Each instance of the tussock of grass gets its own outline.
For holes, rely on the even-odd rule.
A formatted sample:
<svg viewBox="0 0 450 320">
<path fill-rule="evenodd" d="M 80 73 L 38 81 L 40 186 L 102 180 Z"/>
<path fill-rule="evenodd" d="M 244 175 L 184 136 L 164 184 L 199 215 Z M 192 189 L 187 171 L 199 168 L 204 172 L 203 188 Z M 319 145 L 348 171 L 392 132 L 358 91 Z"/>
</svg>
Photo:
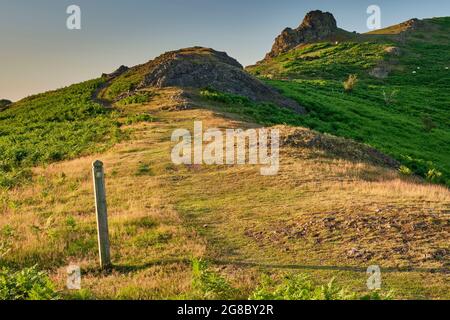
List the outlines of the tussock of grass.
<svg viewBox="0 0 450 320">
<path fill-rule="evenodd" d="M 36 267 L 32 267 L 18 271 L 12 271 L 6 268 L 0 269 L 0 300 L 55 300 L 59 298 L 59 296 L 56 291 L 53 284 L 45 273 L 38 271 Z"/>
</svg>

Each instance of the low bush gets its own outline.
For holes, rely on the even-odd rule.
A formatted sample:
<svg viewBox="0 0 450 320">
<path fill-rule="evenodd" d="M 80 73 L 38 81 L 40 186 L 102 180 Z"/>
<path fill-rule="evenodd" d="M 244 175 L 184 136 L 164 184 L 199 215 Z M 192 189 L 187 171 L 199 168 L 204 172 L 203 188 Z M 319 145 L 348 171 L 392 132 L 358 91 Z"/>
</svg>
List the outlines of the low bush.
<svg viewBox="0 0 450 320">
<path fill-rule="evenodd" d="M 6 268 L 0 269 L 0 300 L 55 300 L 60 298 L 53 284 L 45 273 L 37 270 L 37 267 L 33 267 L 14 272 Z"/>
<path fill-rule="evenodd" d="M 345 81 L 343 83 L 344 88 L 345 92 L 352 92 L 355 88 L 358 82 L 358 78 L 357 75 L 349 75 L 348 79 Z"/>
</svg>

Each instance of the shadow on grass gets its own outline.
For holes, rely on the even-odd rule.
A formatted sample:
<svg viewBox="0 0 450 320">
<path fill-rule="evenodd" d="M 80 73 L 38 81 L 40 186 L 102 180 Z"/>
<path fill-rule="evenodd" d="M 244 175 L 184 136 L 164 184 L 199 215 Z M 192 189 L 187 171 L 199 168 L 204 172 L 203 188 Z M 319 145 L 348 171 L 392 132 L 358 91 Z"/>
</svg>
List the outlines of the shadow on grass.
<svg viewBox="0 0 450 320">
<path fill-rule="evenodd" d="M 224 266 L 229 265 L 241 267 L 250 267 L 268 269 L 300 270 L 313 270 L 336 271 L 343 271 L 363 273 L 367 273 L 367 267 L 345 266 L 323 266 L 307 265 L 285 264 L 268 264 L 252 262 L 217 260 L 213 259 L 209 261 L 213 264 Z M 124 274 L 145 270 L 151 267 L 159 266 L 163 266 L 175 264 L 180 264 L 188 266 L 192 263 L 190 259 L 163 259 L 152 261 L 138 265 L 115 265 L 110 269 L 102 272 L 97 269 L 84 270 L 89 273 L 107 273 L 116 272 Z M 450 274 L 450 268 L 446 267 L 438 268 L 426 268 L 406 267 L 402 268 L 388 267 L 384 268 L 380 266 L 383 273 L 420 273 L 443 274 Z"/>
<path fill-rule="evenodd" d="M 213 260 L 210 262 L 220 265 L 232 265 L 246 267 L 257 267 L 269 269 L 280 269 L 303 270 L 318 270 L 341 271 L 347 271 L 365 273 L 367 272 L 367 267 L 345 266 L 324 266 L 302 265 L 298 265 L 288 264 L 284 265 L 270 264 L 266 264 L 249 262 L 233 261 Z M 410 266 L 411 267 L 399 268 L 389 267 L 383 268 L 381 265 L 382 272 L 391 273 L 409 273 L 413 272 L 426 273 L 435 273 L 450 274 L 450 268 L 442 267 L 444 268 L 417 268 Z"/>
</svg>

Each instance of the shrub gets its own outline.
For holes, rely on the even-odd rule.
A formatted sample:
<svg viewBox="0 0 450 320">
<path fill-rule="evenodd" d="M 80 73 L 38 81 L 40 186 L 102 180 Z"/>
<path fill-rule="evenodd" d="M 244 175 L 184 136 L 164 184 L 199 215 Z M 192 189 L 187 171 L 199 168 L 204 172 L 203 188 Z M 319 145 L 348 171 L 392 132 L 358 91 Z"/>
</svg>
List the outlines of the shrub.
<svg viewBox="0 0 450 320">
<path fill-rule="evenodd" d="M 142 104 L 147 102 L 150 101 L 151 97 L 151 94 L 149 93 L 139 93 L 132 95 L 125 98 L 121 100 L 117 103 L 120 106 L 124 106 L 136 104 Z"/>
<path fill-rule="evenodd" d="M 0 270 L 0 300 L 55 300 L 60 298 L 54 288 L 54 286 L 45 273 L 38 271 L 36 267 L 32 267 L 15 272 L 5 268 Z"/>
<path fill-rule="evenodd" d="M 354 298 L 354 295 L 350 294 L 343 289 L 335 285 L 334 280 L 330 281 L 326 286 L 317 286 L 305 275 L 299 274 L 301 275 L 296 275 L 287 277 L 279 284 L 275 284 L 273 280 L 268 276 L 264 276 L 258 288 L 253 293 L 250 298 L 252 300 L 348 300 Z"/>
<path fill-rule="evenodd" d="M 13 103 L 9 100 L 5 99 L 0 99 L 0 108 L 8 106 L 11 104 Z"/>
<path fill-rule="evenodd" d="M 390 92 L 385 92 L 387 91 L 383 90 L 383 97 L 385 104 L 386 105 L 388 106 L 395 102 L 395 97 L 398 93 L 399 92 L 398 90 L 394 90 Z"/>
<path fill-rule="evenodd" d="M 197 259 L 193 259 L 192 263 L 193 281 L 193 287 L 203 299 L 225 299 L 223 300 L 233 299 L 237 291 L 237 290 L 230 285 L 225 278 L 213 271 L 209 270 L 208 265 L 205 261 Z"/>
<path fill-rule="evenodd" d="M 402 165 L 399 169 L 400 174 L 407 176 L 413 175 L 412 174 L 411 168 L 410 170 L 407 166 Z"/>
<path fill-rule="evenodd" d="M 135 174 L 137 176 L 153 176 L 154 174 L 151 168 L 148 164 L 140 164 Z"/>
<path fill-rule="evenodd" d="M 356 86 L 358 82 L 358 79 L 357 75 L 353 74 L 354 75 L 349 75 L 348 79 L 345 81 L 343 83 L 344 88 L 345 92 L 352 92 Z"/>
</svg>

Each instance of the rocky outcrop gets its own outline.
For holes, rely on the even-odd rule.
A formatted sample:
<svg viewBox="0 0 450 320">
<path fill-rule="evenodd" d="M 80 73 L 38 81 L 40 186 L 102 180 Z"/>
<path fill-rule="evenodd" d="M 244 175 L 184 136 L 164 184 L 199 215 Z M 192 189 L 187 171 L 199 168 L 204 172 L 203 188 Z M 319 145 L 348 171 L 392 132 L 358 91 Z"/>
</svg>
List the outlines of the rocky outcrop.
<svg viewBox="0 0 450 320">
<path fill-rule="evenodd" d="M 0 99 L 0 111 L 6 108 L 10 105 L 13 103 L 9 100 L 4 99 Z"/>
<path fill-rule="evenodd" d="M 119 68 L 112 73 L 108 74 L 104 73 L 102 75 L 103 78 L 112 79 L 117 77 L 128 71 L 130 69 L 127 66 L 121 65 Z"/>
<path fill-rule="evenodd" d="M 245 71 L 240 63 L 223 52 L 219 52 L 212 49 L 199 47 L 193 47 L 165 53 L 157 58 L 144 65 L 137 67 L 140 69 L 135 72 L 145 73 L 145 77 L 141 84 L 137 87 L 137 90 L 152 87 L 160 88 L 167 87 L 192 88 L 204 88 L 208 87 L 222 92 L 244 96 L 256 101 L 263 101 L 272 102 L 282 106 L 291 108 L 303 114 L 306 111 L 295 102 L 295 101 L 285 98 L 274 89 L 266 85 Z"/>
<path fill-rule="evenodd" d="M 320 133 L 304 128 L 280 127 L 282 142 L 285 145 L 296 147 L 315 149 L 322 152 L 326 155 L 346 159 L 352 161 L 365 162 L 380 166 L 395 168 L 399 168 L 400 164 L 394 159 L 367 145 L 356 142 L 352 140 L 327 134 Z"/>
<path fill-rule="evenodd" d="M 399 26 L 401 27 L 402 31 L 414 31 L 423 26 L 423 21 L 420 20 L 416 18 L 414 18 L 400 24 Z"/>
<path fill-rule="evenodd" d="M 337 27 L 337 23 L 333 15 L 330 13 L 318 10 L 316 11 L 312 11 L 308 13 L 299 27 L 295 29 L 287 28 L 277 37 L 271 51 L 266 56 L 266 60 L 277 56 L 294 48 L 301 44 L 314 42 L 331 38 L 342 32 L 347 32 Z"/>
</svg>

